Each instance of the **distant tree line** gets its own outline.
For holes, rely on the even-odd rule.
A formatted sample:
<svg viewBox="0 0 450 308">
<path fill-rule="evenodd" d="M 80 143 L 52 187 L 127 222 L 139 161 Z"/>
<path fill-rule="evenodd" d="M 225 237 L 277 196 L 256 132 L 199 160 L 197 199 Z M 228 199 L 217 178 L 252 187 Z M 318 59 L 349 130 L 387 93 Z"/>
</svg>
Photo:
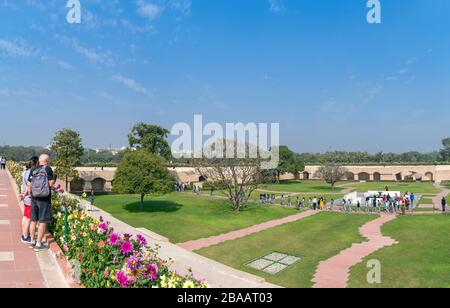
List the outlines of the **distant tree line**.
<svg viewBox="0 0 450 308">
<path fill-rule="evenodd" d="M 355 164 L 437 164 L 450 162 L 450 138 L 447 138 L 442 141 L 442 147 L 439 151 L 424 153 L 414 151 L 402 153 L 387 153 L 381 152 L 377 153 L 342 151 L 335 151 L 323 153 L 308 153 L 296 154 L 284 146 L 280 146 L 281 165 L 276 171 L 278 176 L 288 171 L 296 170 L 300 171 L 304 168 L 302 164 L 310 165 L 314 164 L 319 165 L 323 165 L 329 163 L 346 165 Z M 157 152 L 155 148 L 165 152 L 157 154 L 173 165 L 191 165 L 193 160 L 187 159 L 178 159 L 170 158 L 170 148 L 164 138 L 168 135 L 168 131 L 156 126 L 146 126 L 141 124 L 135 126 L 129 137 L 130 146 L 139 149 L 142 145 L 138 143 L 141 142 L 153 152 Z M 108 150 L 101 150 L 85 149 L 81 159 L 81 164 L 91 166 L 117 166 L 122 160 L 126 151 L 113 152 Z M 49 149 L 39 146 L 0 146 L 0 156 L 5 156 L 9 159 L 16 161 L 26 161 L 32 156 L 37 156 L 43 153 L 50 154 L 53 158 L 53 154 Z M 144 139 L 148 138 L 151 142 Z"/>
<path fill-rule="evenodd" d="M 50 154 L 50 150 L 46 148 L 38 146 L 27 146 L 29 147 L 21 146 L 12 146 L 6 145 L 4 146 L 0 146 L 0 156 L 6 157 L 9 160 L 20 162 L 24 162 L 29 160 L 32 156 L 38 156 L 41 154 Z"/>
<path fill-rule="evenodd" d="M 55 157 L 55 153 L 49 149 L 39 146 L 10 146 L 0 146 L 0 156 L 4 156 L 13 161 L 22 162 L 28 161 L 32 156 L 38 156 L 41 154 L 49 154 L 53 160 Z M 108 150 L 101 150 L 99 151 L 91 149 L 85 149 L 81 157 L 81 165 L 106 166 L 114 166 L 119 164 L 123 157 L 125 151 L 121 151 L 114 153 Z"/>
<path fill-rule="evenodd" d="M 103 166 L 113 166 L 117 165 L 122 161 L 125 151 L 114 152 L 107 150 L 102 150 L 98 151 L 90 149 L 85 149 L 85 150 L 81 158 L 82 165 Z"/>
</svg>

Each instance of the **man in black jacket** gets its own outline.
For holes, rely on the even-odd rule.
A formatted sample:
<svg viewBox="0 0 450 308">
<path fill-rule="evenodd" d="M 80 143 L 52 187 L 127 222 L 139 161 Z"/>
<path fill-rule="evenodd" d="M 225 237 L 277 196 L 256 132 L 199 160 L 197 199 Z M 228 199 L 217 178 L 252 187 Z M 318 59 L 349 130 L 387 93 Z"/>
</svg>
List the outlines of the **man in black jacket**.
<svg viewBox="0 0 450 308">
<path fill-rule="evenodd" d="M 445 197 L 443 197 L 441 202 L 442 206 L 442 211 L 445 212 L 446 210 L 446 203 L 447 205 Z"/>
</svg>

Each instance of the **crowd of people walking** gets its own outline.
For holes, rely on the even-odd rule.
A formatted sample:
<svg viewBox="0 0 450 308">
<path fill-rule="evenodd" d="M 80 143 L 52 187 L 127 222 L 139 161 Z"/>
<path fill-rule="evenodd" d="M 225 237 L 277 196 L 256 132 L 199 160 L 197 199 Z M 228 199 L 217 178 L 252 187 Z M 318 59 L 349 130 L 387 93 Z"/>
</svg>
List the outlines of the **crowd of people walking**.
<svg viewBox="0 0 450 308">
<path fill-rule="evenodd" d="M 295 201 L 291 195 L 280 195 L 280 206 L 294 207 L 294 205 L 297 209 L 308 208 L 314 210 L 332 210 L 335 201 L 332 199 L 329 201 L 322 197 L 315 197 L 317 196 L 307 198 L 299 196 L 295 196 Z M 275 194 L 260 194 L 260 200 L 259 198 L 261 204 L 266 204 L 275 205 L 277 198 Z"/>
<path fill-rule="evenodd" d="M 355 199 L 342 199 L 342 211 L 350 212 L 354 211 L 358 212 L 362 211 L 369 212 L 382 212 L 395 214 L 396 213 L 405 213 L 408 211 L 413 210 L 416 206 L 416 197 L 414 193 L 407 192 L 402 195 L 392 195 L 389 193 L 381 193 L 381 192 L 375 195 L 371 195 L 369 192 L 364 195 L 364 199 L 362 202 L 359 198 Z"/>
</svg>

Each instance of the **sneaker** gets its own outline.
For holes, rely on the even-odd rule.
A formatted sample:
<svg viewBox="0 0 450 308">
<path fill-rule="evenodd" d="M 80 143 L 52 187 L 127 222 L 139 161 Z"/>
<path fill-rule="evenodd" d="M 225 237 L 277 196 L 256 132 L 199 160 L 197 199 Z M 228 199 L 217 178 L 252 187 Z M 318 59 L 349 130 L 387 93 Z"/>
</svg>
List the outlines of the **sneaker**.
<svg viewBox="0 0 450 308">
<path fill-rule="evenodd" d="M 42 243 L 40 245 L 36 245 L 34 249 L 35 252 L 39 252 L 43 251 L 48 250 L 48 247 Z"/>
<path fill-rule="evenodd" d="M 26 238 L 22 236 L 21 238 L 21 242 L 24 244 L 31 244 L 31 237 L 28 237 Z"/>
<path fill-rule="evenodd" d="M 32 249 L 34 249 L 36 245 L 36 241 L 31 241 L 30 244 L 29 248 Z"/>
</svg>

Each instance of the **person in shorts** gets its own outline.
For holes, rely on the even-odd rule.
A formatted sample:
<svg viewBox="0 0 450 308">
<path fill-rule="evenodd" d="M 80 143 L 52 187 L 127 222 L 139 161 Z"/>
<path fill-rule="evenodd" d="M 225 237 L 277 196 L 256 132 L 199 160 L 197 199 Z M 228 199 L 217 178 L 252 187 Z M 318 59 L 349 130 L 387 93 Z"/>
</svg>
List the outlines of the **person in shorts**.
<svg viewBox="0 0 450 308">
<path fill-rule="evenodd" d="M 44 238 L 47 226 L 52 221 L 51 202 L 51 189 L 55 183 L 53 171 L 49 165 L 50 159 L 48 155 L 44 154 L 39 157 L 39 166 L 37 166 L 31 170 L 28 180 L 28 187 L 27 191 L 31 193 L 32 197 L 31 218 L 30 234 L 31 238 L 31 248 L 38 252 L 48 249 L 43 243 Z M 48 195 L 37 197 L 35 189 L 36 183 L 41 180 L 40 176 L 45 170 L 46 177 L 43 184 L 47 185 Z M 39 223 L 37 238 L 35 241 L 35 231 L 38 223 Z"/>
<path fill-rule="evenodd" d="M 36 167 L 38 164 L 38 157 L 32 157 L 29 162 L 28 162 L 22 175 L 22 183 L 21 188 L 22 194 L 18 197 L 23 201 L 24 209 L 24 216 L 22 220 L 22 233 L 21 242 L 25 244 L 31 244 L 30 230 L 31 218 L 31 209 L 32 199 L 30 194 L 27 194 L 28 179 L 32 168 Z"/>
</svg>

